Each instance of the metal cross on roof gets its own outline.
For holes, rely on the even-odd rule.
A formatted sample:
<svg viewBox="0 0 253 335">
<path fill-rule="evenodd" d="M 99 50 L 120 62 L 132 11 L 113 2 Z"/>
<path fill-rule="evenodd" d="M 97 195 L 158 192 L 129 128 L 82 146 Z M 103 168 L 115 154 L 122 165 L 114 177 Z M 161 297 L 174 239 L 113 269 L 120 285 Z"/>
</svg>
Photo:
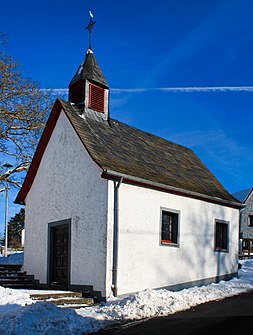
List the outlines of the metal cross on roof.
<svg viewBox="0 0 253 335">
<path fill-rule="evenodd" d="M 89 30 L 89 48 L 92 49 L 92 30 L 96 22 L 96 21 L 93 20 L 93 15 L 91 11 L 89 11 L 90 20 L 88 26 L 84 29 Z"/>
</svg>

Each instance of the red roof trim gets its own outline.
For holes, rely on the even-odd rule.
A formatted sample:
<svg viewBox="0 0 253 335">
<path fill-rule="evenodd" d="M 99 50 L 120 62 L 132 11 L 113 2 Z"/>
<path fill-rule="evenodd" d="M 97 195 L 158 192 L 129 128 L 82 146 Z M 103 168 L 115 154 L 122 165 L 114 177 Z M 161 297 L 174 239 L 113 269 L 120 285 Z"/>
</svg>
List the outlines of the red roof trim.
<svg viewBox="0 0 253 335">
<path fill-rule="evenodd" d="M 123 183 L 132 185 L 137 186 L 144 187 L 160 191 L 190 198 L 204 201 L 215 204 L 221 205 L 232 208 L 237 209 L 238 209 L 242 208 L 242 205 L 238 203 L 232 203 L 228 201 L 223 201 L 225 200 L 216 198 L 218 199 L 208 197 L 204 195 L 199 195 L 187 192 L 187 190 L 176 190 L 170 189 L 166 187 L 162 187 L 162 185 L 154 185 L 156 184 L 151 185 L 150 183 L 143 181 L 138 181 L 133 179 L 127 178 L 123 178 Z M 121 177 L 113 175 L 108 172 L 104 171 L 101 176 L 102 178 L 110 180 L 114 180 L 119 181 Z"/>
<path fill-rule="evenodd" d="M 54 105 L 51 113 L 47 122 L 40 140 L 36 150 L 32 161 L 30 167 L 28 171 L 22 187 L 19 192 L 14 202 L 17 204 L 25 204 L 25 199 L 27 195 L 31 188 L 33 182 L 37 173 L 40 163 L 52 134 L 60 114 L 62 107 L 61 102 L 57 99 Z"/>
</svg>

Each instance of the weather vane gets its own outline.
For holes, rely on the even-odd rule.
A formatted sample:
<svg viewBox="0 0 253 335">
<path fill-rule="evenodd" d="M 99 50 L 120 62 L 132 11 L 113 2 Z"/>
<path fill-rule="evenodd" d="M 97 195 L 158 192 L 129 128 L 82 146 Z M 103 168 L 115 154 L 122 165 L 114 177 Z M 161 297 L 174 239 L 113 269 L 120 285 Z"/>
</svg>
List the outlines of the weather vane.
<svg viewBox="0 0 253 335">
<path fill-rule="evenodd" d="M 88 26 L 84 29 L 89 30 L 89 48 L 92 49 L 92 30 L 96 22 L 96 21 L 93 20 L 93 15 L 91 11 L 89 11 L 90 20 Z"/>
</svg>

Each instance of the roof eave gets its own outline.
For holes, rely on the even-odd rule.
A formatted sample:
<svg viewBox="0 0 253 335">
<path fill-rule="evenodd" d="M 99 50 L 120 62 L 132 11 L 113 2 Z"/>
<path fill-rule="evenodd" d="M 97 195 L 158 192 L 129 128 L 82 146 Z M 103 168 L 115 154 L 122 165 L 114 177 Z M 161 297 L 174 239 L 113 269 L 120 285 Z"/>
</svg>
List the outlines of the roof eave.
<svg viewBox="0 0 253 335">
<path fill-rule="evenodd" d="M 112 170 L 104 169 L 102 174 L 102 178 L 109 179 L 113 179 L 122 178 L 125 183 L 133 184 L 137 185 L 151 188 L 183 196 L 187 196 L 196 199 L 206 201 L 211 203 L 218 204 L 237 209 L 240 209 L 244 207 L 243 203 L 231 201 L 224 199 L 187 190 L 167 185 L 141 178 L 128 175 L 123 173 L 117 172 Z"/>
</svg>

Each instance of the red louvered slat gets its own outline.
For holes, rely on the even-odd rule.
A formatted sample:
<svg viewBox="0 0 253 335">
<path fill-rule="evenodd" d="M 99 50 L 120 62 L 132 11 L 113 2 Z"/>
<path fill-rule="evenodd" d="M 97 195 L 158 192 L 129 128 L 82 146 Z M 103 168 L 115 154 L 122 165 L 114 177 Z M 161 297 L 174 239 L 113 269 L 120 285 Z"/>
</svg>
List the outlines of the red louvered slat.
<svg viewBox="0 0 253 335">
<path fill-rule="evenodd" d="M 98 112 L 104 113 L 104 109 L 105 101 L 104 103 L 105 97 L 105 90 L 102 88 L 94 84 L 90 84 L 89 87 L 89 108 L 90 108 Z"/>
</svg>

